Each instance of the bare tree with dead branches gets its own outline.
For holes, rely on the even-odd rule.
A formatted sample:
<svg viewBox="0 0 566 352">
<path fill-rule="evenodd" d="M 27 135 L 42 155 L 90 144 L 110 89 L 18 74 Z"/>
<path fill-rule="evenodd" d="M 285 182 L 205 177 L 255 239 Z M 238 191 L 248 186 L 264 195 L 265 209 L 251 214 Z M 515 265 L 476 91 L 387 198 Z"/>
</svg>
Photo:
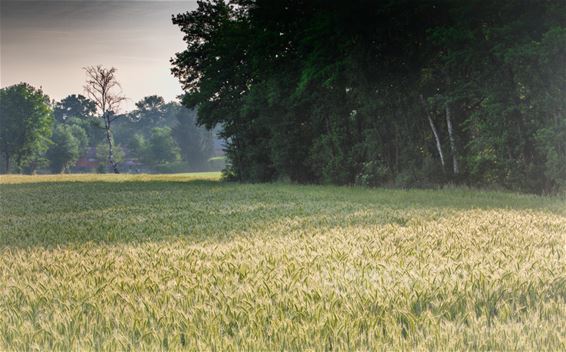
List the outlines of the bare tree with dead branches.
<svg viewBox="0 0 566 352">
<path fill-rule="evenodd" d="M 87 76 L 84 88 L 87 96 L 95 102 L 97 110 L 104 122 L 104 126 L 106 134 L 106 138 L 108 145 L 108 162 L 114 173 L 119 173 L 117 164 L 114 160 L 113 149 L 113 143 L 111 127 L 111 123 L 118 117 L 117 113 L 122 102 L 127 99 L 121 93 L 121 87 L 115 76 L 116 70 L 114 67 L 107 69 L 100 65 L 84 67 Z"/>
</svg>

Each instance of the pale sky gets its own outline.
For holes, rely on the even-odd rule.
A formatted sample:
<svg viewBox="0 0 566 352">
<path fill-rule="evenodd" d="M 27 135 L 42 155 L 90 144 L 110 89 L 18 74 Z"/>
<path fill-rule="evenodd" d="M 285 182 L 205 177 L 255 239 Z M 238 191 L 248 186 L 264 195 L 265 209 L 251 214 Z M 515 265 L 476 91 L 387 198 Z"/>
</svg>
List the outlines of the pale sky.
<svg viewBox="0 0 566 352">
<path fill-rule="evenodd" d="M 122 86 L 124 95 L 130 99 L 121 110 L 129 110 L 144 96 L 156 94 L 162 96 L 167 100 L 172 100 L 182 93 L 179 82 L 171 75 L 169 59 L 185 48 L 179 28 L 171 23 L 171 15 L 188 11 L 196 8 L 196 1 L 163 1 L 115 0 L 111 1 L 71 0 L 64 1 L 54 0 L 0 0 L 0 83 L 3 88 L 23 81 L 40 88 L 53 99 L 59 100 L 70 94 L 84 94 L 83 88 L 85 77 L 82 67 L 93 65 L 113 66 L 117 68 L 117 77 Z"/>
</svg>

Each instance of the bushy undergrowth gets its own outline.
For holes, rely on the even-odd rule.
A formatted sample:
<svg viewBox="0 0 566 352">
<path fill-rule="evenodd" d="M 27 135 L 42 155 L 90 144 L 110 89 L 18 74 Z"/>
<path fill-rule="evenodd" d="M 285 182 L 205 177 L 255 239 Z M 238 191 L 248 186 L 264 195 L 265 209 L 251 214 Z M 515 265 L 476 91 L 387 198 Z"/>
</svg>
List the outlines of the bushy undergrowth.
<svg viewBox="0 0 566 352">
<path fill-rule="evenodd" d="M 217 182 L 217 174 L 193 175 L 115 175 L 7 176 L 0 179 L 0 350 L 165 350 L 324 350 L 426 349 L 443 350 L 562 350 L 566 348 L 566 203 L 563 199 L 467 190 L 387 190 L 325 186 L 247 185 Z"/>
</svg>

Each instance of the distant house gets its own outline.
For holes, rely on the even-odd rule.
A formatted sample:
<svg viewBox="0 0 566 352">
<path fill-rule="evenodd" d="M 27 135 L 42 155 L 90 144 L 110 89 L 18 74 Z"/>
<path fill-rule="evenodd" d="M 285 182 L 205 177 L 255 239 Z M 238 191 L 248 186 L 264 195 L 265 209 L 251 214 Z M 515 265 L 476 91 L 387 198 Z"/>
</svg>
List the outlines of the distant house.
<svg viewBox="0 0 566 352">
<path fill-rule="evenodd" d="M 95 168 L 99 165 L 99 161 L 96 157 L 96 148 L 94 147 L 90 147 L 85 154 L 81 156 L 77 162 L 75 167 L 78 169 L 85 170 L 90 170 Z"/>
</svg>

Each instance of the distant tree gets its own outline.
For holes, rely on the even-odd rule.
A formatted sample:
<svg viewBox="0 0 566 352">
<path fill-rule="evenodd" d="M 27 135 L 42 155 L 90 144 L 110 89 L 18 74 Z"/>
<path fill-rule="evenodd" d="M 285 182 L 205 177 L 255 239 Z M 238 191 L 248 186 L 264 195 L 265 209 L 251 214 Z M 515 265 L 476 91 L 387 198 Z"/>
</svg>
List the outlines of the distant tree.
<svg viewBox="0 0 566 352">
<path fill-rule="evenodd" d="M 131 143 L 132 134 L 130 132 L 133 128 L 138 133 L 142 134 L 146 139 L 149 138 L 152 129 L 156 127 L 172 127 L 175 121 L 175 111 L 179 108 L 178 104 L 170 103 L 166 103 L 162 97 L 155 95 L 151 96 L 146 96 L 135 104 L 136 108 L 128 114 L 128 119 L 120 121 L 120 125 L 117 125 L 116 134 L 119 135 L 117 139 L 127 144 Z"/>
<path fill-rule="evenodd" d="M 80 126 L 86 132 L 88 139 L 88 144 L 90 145 L 94 142 L 100 140 L 104 135 L 103 120 L 96 118 L 96 106 L 95 102 L 81 95 L 77 95 L 73 94 L 66 97 L 55 104 L 54 111 L 55 123 L 63 123 L 69 125 L 73 125 Z"/>
<path fill-rule="evenodd" d="M 163 163 L 176 161 L 180 159 L 179 148 L 172 136 L 172 128 L 164 127 L 162 128 L 153 128 L 148 148 L 150 160 L 155 163 Z"/>
<path fill-rule="evenodd" d="M 51 126 L 53 122 L 52 111 L 49 101 L 49 97 L 43 93 L 41 89 L 37 89 L 26 83 L 21 83 L 0 90 L 0 152 L 4 160 L 4 171 L 9 174 L 14 160 L 16 167 L 22 167 L 31 156 L 40 154 L 46 148 L 48 139 L 51 133 Z"/>
<path fill-rule="evenodd" d="M 30 156 L 26 157 L 19 167 L 19 171 L 28 174 L 35 174 L 38 169 L 50 166 L 49 165 L 49 161 L 46 156 L 46 150 L 48 150 L 50 140 L 46 139 L 38 148 L 35 148 Z"/>
<path fill-rule="evenodd" d="M 119 92 L 114 91 L 121 88 L 115 76 L 116 70 L 114 67 L 107 69 L 99 65 L 100 66 L 91 66 L 84 68 L 87 76 L 87 81 L 84 87 L 88 97 L 95 102 L 99 116 L 103 120 L 106 137 L 108 156 L 107 160 L 114 173 L 119 173 L 118 167 L 114 155 L 111 125 L 120 115 L 117 115 L 120 105 L 126 98 Z"/>
<path fill-rule="evenodd" d="M 79 143 L 80 154 L 85 153 L 89 146 L 89 142 L 88 137 L 84 129 L 81 127 L 77 125 L 71 125 L 70 128 L 71 132 L 75 138 L 76 138 Z"/>
<path fill-rule="evenodd" d="M 138 121 L 144 123 L 155 123 L 160 120 L 164 117 L 166 105 L 164 100 L 162 97 L 155 95 L 145 97 L 141 100 L 136 103 L 136 109 L 131 114 L 131 120 Z"/>
<path fill-rule="evenodd" d="M 46 154 L 47 157 L 50 163 L 50 168 L 53 173 L 60 173 L 66 171 L 71 167 L 74 166 L 80 156 L 85 149 L 88 141 L 86 133 L 81 127 L 74 125 L 71 126 L 63 124 L 58 124 L 54 129 L 52 137 L 52 142 Z"/>
<path fill-rule="evenodd" d="M 136 133 L 132 138 L 128 146 L 132 154 L 139 160 L 148 160 L 148 144 L 143 134 Z"/>
<path fill-rule="evenodd" d="M 100 143 L 96 146 L 96 158 L 101 162 L 107 161 L 109 144 L 104 142 Z M 120 144 L 114 144 L 114 140 L 112 143 L 113 147 L 113 156 L 115 163 L 121 163 L 125 157 L 125 153 L 123 149 Z"/>
<path fill-rule="evenodd" d="M 74 117 L 84 119 L 94 118 L 96 113 L 96 103 L 82 95 L 77 95 L 73 94 L 66 97 L 59 102 L 55 104 L 53 112 L 55 121 L 60 122 L 65 122 Z"/>
<path fill-rule="evenodd" d="M 165 102 L 163 98 L 156 95 L 152 95 L 143 98 L 135 104 L 136 108 L 123 116 L 126 118 L 119 118 L 113 126 L 113 136 L 115 141 L 120 144 L 130 146 L 130 144 L 135 143 L 133 140 L 134 134 L 140 134 L 147 140 L 151 134 L 151 130 L 156 127 L 171 127 L 174 119 L 173 112 L 170 108 L 170 104 Z"/>
<path fill-rule="evenodd" d="M 197 125 L 197 115 L 195 110 L 191 110 L 184 107 L 179 107 L 175 115 L 177 123 L 173 129 L 172 135 L 180 149 L 182 158 L 188 163 L 191 168 L 198 168 L 206 167 L 207 161 L 213 154 L 213 147 L 212 132 L 204 128 Z"/>
</svg>

